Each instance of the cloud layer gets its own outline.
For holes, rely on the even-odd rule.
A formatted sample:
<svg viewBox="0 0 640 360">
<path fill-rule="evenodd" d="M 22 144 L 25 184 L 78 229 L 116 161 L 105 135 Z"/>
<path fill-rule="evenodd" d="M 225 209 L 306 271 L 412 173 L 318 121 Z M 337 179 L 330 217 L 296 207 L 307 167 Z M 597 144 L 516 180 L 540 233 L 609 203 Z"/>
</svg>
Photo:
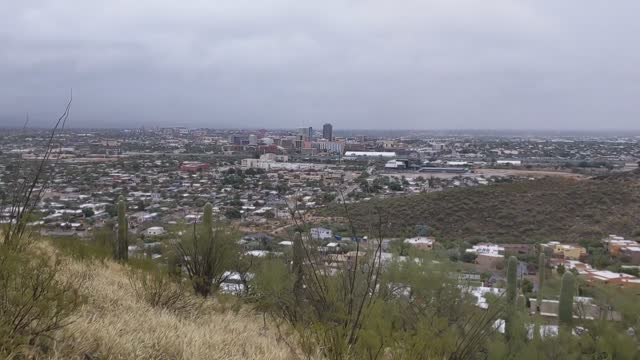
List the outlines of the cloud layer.
<svg viewBox="0 0 640 360">
<path fill-rule="evenodd" d="M 74 87 L 73 126 L 129 126 L 178 125 L 219 127 L 277 127 L 318 126 L 327 121 L 339 128 L 450 128 L 639 129 L 640 47 L 636 38 L 640 25 L 635 18 L 640 11 L 640 2 L 629 0 L 612 2 L 532 0 L 357 0 L 345 1 L 243 0 L 137 1 L 49 0 L 21 0 L 0 6 L 0 120 L 9 124 L 28 111 L 36 123 L 49 121 L 63 105 L 69 88 Z"/>
</svg>

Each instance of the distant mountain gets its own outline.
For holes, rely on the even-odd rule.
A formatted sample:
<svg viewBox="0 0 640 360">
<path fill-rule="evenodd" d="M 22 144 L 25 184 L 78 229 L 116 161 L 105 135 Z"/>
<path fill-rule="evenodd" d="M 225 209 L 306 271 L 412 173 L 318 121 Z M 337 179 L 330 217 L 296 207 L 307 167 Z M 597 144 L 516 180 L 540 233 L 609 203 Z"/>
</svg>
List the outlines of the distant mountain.
<svg viewBox="0 0 640 360">
<path fill-rule="evenodd" d="M 549 241 L 574 242 L 582 240 L 597 240 L 611 233 L 632 237 L 640 237 L 640 171 L 619 174 L 581 180 L 550 177 L 537 180 L 469 188 L 453 189 L 441 192 L 415 195 L 357 203 L 349 206 L 349 210 L 358 229 L 365 232 L 371 230 L 371 224 L 379 223 L 375 214 L 379 212 L 389 223 L 388 229 L 389 235 L 411 234 L 416 224 L 427 224 L 432 230 L 434 235 L 442 240 L 517 242 Z M 335 214 L 344 215 L 344 210 L 338 207 L 321 210 L 324 215 Z"/>
</svg>

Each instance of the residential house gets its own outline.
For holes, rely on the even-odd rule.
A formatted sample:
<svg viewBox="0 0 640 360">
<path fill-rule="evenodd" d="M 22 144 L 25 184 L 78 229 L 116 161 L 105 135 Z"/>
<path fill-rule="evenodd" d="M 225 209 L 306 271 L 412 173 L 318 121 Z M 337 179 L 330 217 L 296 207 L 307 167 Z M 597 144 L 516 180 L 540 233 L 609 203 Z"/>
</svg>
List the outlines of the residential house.
<svg viewBox="0 0 640 360">
<path fill-rule="evenodd" d="M 587 251 L 584 247 L 577 245 L 565 244 L 555 241 L 544 244 L 541 245 L 544 251 L 548 253 L 550 252 L 552 256 L 557 257 L 564 259 L 579 260 L 583 258 L 587 255 Z"/>
<path fill-rule="evenodd" d="M 331 239 L 333 238 L 333 234 L 332 230 L 320 227 L 315 227 L 317 228 L 311 228 L 310 233 L 311 238 L 315 240 L 324 240 Z"/>
<path fill-rule="evenodd" d="M 610 321 L 618 321 L 622 318 L 619 313 L 593 303 L 593 298 L 576 296 L 575 295 L 573 305 L 573 317 L 577 319 L 594 320 L 600 319 L 604 317 Z M 559 301 L 557 300 L 543 299 L 538 310 L 537 301 L 531 301 L 530 310 L 531 315 L 538 312 L 543 317 L 554 319 L 558 317 L 559 311 Z"/>
<path fill-rule="evenodd" d="M 613 235 L 609 235 L 609 237 L 602 240 L 602 243 L 606 246 L 608 251 L 610 255 L 615 256 L 619 256 L 623 248 L 635 248 L 640 246 L 638 242 L 631 240 L 627 240 L 620 236 Z M 628 250 L 626 250 L 628 256 L 630 252 L 636 251 L 634 249 Z"/>
<path fill-rule="evenodd" d="M 181 171 L 193 173 L 209 170 L 209 164 L 198 162 L 184 161 L 186 162 L 183 162 L 180 168 Z"/>
<path fill-rule="evenodd" d="M 265 233 L 254 233 L 250 234 L 246 234 L 241 240 L 242 242 L 247 243 L 255 243 L 262 246 L 266 246 L 272 244 L 273 240 L 274 240 L 273 236 L 270 235 Z"/>
<path fill-rule="evenodd" d="M 466 252 L 473 253 L 478 255 L 483 254 L 504 255 L 505 251 L 505 247 L 494 244 L 488 243 L 481 243 L 476 245 L 475 245 L 470 248 L 465 250 Z"/>
<path fill-rule="evenodd" d="M 481 287 L 464 287 L 464 290 L 469 294 L 475 297 L 476 302 L 476 306 L 477 306 L 483 309 L 488 309 L 489 305 L 485 295 L 490 294 L 496 297 L 500 297 L 506 291 L 501 288 L 496 288 L 480 286 Z"/>
<path fill-rule="evenodd" d="M 620 248 L 619 256 L 624 260 L 623 261 L 636 265 L 640 265 L 640 246 L 627 246 Z"/>
<path fill-rule="evenodd" d="M 163 227 L 159 226 L 154 226 L 148 228 L 143 232 L 145 236 L 157 236 L 162 235 L 165 233 L 165 229 Z"/>
<path fill-rule="evenodd" d="M 421 250 L 432 250 L 436 240 L 430 237 L 415 237 L 413 238 L 409 238 L 404 240 L 404 243 L 410 245 L 415 248 Z"/>
<path fill-rule="evenodd" d="M 640 286 L 640 278 L 635 276 L 623 273 L 618 273 L 606 270 L 591 270 L 586 272 L 584 275 L 587 281 L 591 283 L 598 283 L 605 284 L 614 285 L 622 287 L 635 287 Z"/>
<path fill-rule="evenodd" d="M 557 258 L 553 259 L 549 259 L 549 263 L 551 267 L 556 268 L 560 265 L 563 265 L 566 270 L 576 270 L 580 274 L 584 275 L 589 271 L 593 270 L 590 265 L 577 260 L 562 259 Z"/>
</svg>

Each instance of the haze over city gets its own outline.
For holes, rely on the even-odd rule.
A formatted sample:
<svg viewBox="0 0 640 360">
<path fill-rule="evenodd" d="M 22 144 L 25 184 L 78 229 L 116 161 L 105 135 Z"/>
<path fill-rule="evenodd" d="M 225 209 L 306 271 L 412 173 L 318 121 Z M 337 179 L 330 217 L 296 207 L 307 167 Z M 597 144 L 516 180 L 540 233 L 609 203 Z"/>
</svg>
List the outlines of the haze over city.
<svg viewBox="0 0 640 360">
<path fill-rule="evenodd" d="M 106 2 L 99 6 L 83 1 L 8 1 L 1 7 L 0 60 L 0 125 L 7 126 L 21 125 L 28 111 L 31 126 L 49 126 L 67 101 L 70 87 L 75 91 L 70 127 L 190 126 L 195 127 L 295 128 L 331 122 L 344 129 L 441 129 L 445 128 L 484 129 L 637 129 L 640 106 L 635 98 L 640 89 L 638 64 L 640 48 L 634 38 L 640 29 L 636 18 L 640 5 L 637 1 L 596 2 L 572 1 L 374 1 L 327 1 L 311 3 L 288 0 L 270 1 L 193 1 L 186 3 L 167 1 Z"/>
</svg>

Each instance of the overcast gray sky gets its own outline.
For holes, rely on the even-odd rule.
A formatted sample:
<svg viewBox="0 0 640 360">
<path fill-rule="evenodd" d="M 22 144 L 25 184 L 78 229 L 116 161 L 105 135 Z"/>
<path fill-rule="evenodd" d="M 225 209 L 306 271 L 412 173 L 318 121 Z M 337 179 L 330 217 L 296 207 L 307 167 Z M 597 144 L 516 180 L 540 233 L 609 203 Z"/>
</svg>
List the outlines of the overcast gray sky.
<svg viewBox="0 0 640 360">
<path fill-rule="evenodd" d="M 70 87 L 74 92 L 71 126 L 138 126 L 277 127 L 319 126 L 331 121 L 335 128 L 445 128 L 640 129 L 640 0 L 353 0 L 349 1 L 261 0 L 107 0 L 1 0 L 0 11 L 0 120 L 6 124 L 29 111 L 34 124 L 45 125 L 62 109 Z"/>
</svg>

